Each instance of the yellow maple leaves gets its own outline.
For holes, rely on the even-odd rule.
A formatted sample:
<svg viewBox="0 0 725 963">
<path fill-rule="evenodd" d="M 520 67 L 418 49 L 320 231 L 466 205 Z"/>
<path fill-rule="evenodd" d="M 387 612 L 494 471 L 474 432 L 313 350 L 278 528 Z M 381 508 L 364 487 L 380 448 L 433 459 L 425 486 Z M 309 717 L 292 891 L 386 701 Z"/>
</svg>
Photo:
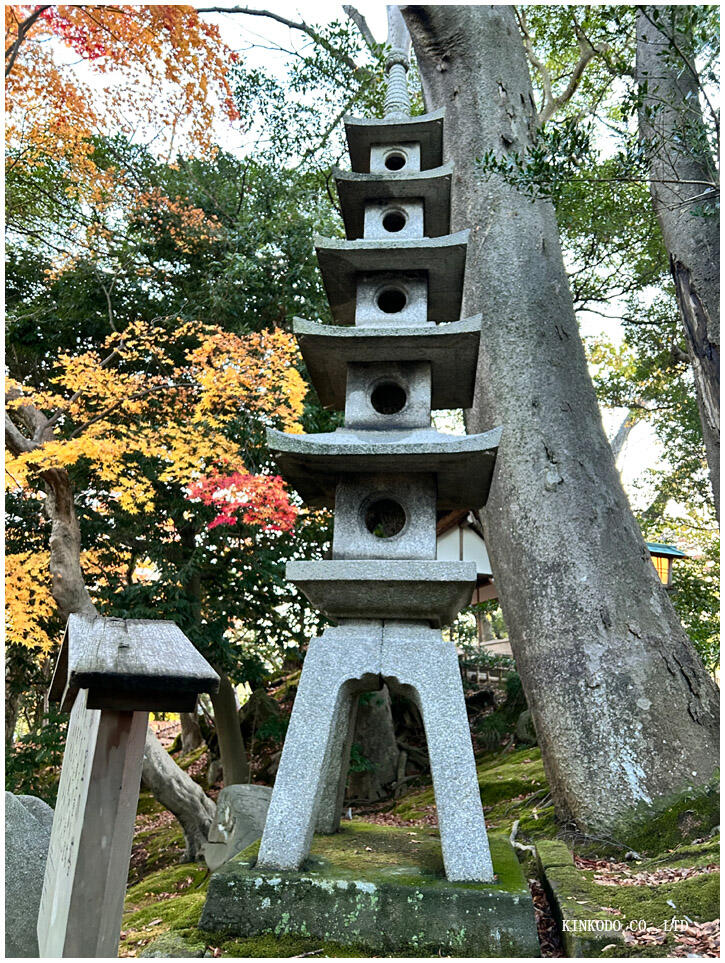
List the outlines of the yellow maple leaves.
<svg viewBox="0 0 725 963">
<path fill-rule="evenodd" d="M 307 388 L 296 367 L 298 359 L 296 344 L 290 335 L 281 331 L 237 335 L 213 326 L 180 321 L 174 331 L 141 321 L 106 339 L 103 353 L 91 350 L 76 355 L 64 354 L 59 358 L 47 391 L 26 390 L 12 402 L 12 410 L 30 404 L 47 416 L 54 432 L 38 448 L 7 459 L 7 470 L 13 482 L 32 487 L 34 477 L 51 468 L 66 469 L 83 462 L 103 485 L 97 496 L 99 509 L 113 501 L 132 514 L 151 509 L 155 498 L 148 468 L 149 459 L 155 463 L 157 480 L 185 485 L 202 473 L 238 464 L 245 459 L 228 430 L 230 423 L 244 417 L 298 432 Z"/>
<path fill-rule="evenodd" d="M 17 644 L 47 652 L 52 651 L 56 641 L 47 634 L 46 625 L 56 611 L 56 606 L 51 594 L 48 582 L 49 551 L 28 551 L 6 555 L 5 587 L 6 599 L 6 641 L 10 644 Z"/>
</svg>

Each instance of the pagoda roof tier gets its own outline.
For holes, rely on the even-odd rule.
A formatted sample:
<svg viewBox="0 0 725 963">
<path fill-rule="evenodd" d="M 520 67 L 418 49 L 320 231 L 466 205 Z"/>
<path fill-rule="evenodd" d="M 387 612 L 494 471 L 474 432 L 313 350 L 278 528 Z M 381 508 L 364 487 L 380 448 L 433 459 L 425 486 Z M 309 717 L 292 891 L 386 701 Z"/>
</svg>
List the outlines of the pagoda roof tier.
<svg viewBox="0 0 725 963">
<path fill-rule="evenodd" d="M 358 239 L 363 237 L 365 204 L 369 202 L 411 199 L 422 199 L 424 207 L 424 234 L 428 237 L 438 237 L 448 234 L 450 229 L 450 193 L 453 164 L 449 164 L 434 169 L 410 173 L 368 173 L 350 172 L 333 167 L 333 175 L 336 182 L 343 218 L 348 239 Z"/>
<path fill-rule="evenodd" d="M 370 168 L 370 147 L 375 144 L 399 144 L 419 141 L 421 149 L 421 170 L 439 167 L 442 163 L 443 123 L 445 110 L 441 109 L 426 114 L 402 119 L 398 117 L 388 117 L 383 119 L 348 117 L 344 118 L 345 127 L 352 169 L 362 173 L 368 173 Z"/>
<path fill-rule="evenodd" d="M 432 370 L 432 394 L 431 405 L 432 409 L 467 408 L 472 407 L 482 321 L 482 315 L 478 315 L 464 320 L 437 325 L 360 327 L 326 325 L 294 318 L 294 331 L 311 379 L 324 406 L 344 410 L 346 397 L 347 367 L 348 363 L 430 362 Z"/>
<path fill-rule="evenodd" d="M 293 486 L 307 504 L 317 507 L 334 507 L 336 487 L 341 477 L 364 473 L 435 474 L 437 484 L 437 504 L 440 509 L 479 508 L 486 504 L 502 428 L 475 435 L 446 435 L 431 429 L 363 430 L 340 428 L 333 432 L 310 435 L 282 433 L 268 428 L 267 440 L 283 477 Z"/>
<path fill-rule="evenodd" d="M 470 603 L 476 580 L 476 562 L 457 561 L 373 559 L 369 560 L 330 560 L 289 562 L 286 567 L 286 579 L 298 586 L 314 607 L 331 619 L 370 619 L 427 620 L 437 627 L 450 623 L 464 606 Z"/>
<path fill-rule="evenodd" d="M 400 240 L 347 240 L 315 237 L 315 245 L 319 264 L 334 320 L 344 323 L 354 324 L 358 276 L 376 272 L 412 274 L 424 272 L 428 278 L 427 316 L 429 321 L 457 320 L 460 315 L 468 236 L 468 230 L 440 238 L 419 238 Z"/>
</svg>

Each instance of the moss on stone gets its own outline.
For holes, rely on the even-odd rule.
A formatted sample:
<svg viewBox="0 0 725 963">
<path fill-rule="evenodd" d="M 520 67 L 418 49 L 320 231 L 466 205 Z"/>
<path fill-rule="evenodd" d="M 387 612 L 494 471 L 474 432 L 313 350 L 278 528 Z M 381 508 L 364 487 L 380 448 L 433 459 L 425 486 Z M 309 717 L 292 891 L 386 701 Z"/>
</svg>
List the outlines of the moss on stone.
<svg viewBox="0 0 725 963">
<path fill-rule="evenodd" d="M 378 885 L 389 882 L 399 885 L 450 885 L 445 876 L 439 831 L 428 827 L 412 829 L 353 821 L 342 823 L 339 833 L 332 835 L 316 835 L 311 846 L 310 855 L 302 869 L 311 872 L 322 872 L 338 878 L 360 879 Z M 527 886 L 516 856 L 505 837 L 491 834 L 489 838 L 492 857 L 497 875 L 496 882 L 486 885 L 512 892 L 527 892 Z M 261 842 L 257 841 L 235 857 L 233 861 L 254 865 Z M 465 884 L 455 883 L 456 887 L 479 884 Z"/>
<path fill-rule="evenodd" d="M 567 921 L 588 920 L 619 920 L 624 930 L 631 921 L 644 921 L 647 927 L 662 928 L 667 920 L 688 917 L 697 922 L 704 922 L 717 918 L 719 913 L 719 873 L 711 873 L 664 884 L 627 886 L 603 885 L 594 882 L 594 871 L 578 869 L 567 846 L 560 839 L 537 842 L 537 851 L 541 870 L 559 918 Z M 684 845 L 677 850 L 649 860 L 633 863 L 631 870 L 653 872 L 659 868 L 681 865 L 706 865 L 713 862 L 714 848 L 709 842 L 696 847 L 697 853 L 692 852 L 693 846 Z M 622 942 L 621 933 L 597 933 L 563 932 L 563 941 L 569 955 L 598 955 L 605 945 Z M 639 956 L 642 947 L 621 945 L 606 955 Z M 662 947 L 653 947 L 652 955 L 663 956 L 674 939 L 669 939 Z"/>
<path fill-rule="evenodd" d="M 368 957 L 372 955 L 370 951 L 361 946 L 343 945 L 333 942 L 316 940 L 308 937 L 296 936 L 277 936 L 273 934 L 265 934 L 259 936 L 229 939 L 222 934 L 218 940 L 209 939 L 210 945 L 219 946 L 222 952 L 222 956 L 242 958 L 284 958 L 297 957 L 307 954 L 314 954 L 314 958 L 327 957 L 335 958 Z"/>
<path fill-rule="evenodd" d="M 262 932 L 278 937 L 310 937 L 320 945 L 348 939 L 385 955 L 426 956 L 448 951 L 457 956 L 530 955 L 538 946 L 531 898 L 519 862 L 507 838 L 494 835 L 490 839 L 496 881 L 492 883 L 453 883 L 445 878 L 439 834 L 431 828 L 410 829 L 358 822 L 344 823 L 338 835 L 314 837 L 310 855 L 299 872 L 255 869 L 258 842 L 230 861 L 212 877 L 201 926 L 248 938 Z"/>
</svg>

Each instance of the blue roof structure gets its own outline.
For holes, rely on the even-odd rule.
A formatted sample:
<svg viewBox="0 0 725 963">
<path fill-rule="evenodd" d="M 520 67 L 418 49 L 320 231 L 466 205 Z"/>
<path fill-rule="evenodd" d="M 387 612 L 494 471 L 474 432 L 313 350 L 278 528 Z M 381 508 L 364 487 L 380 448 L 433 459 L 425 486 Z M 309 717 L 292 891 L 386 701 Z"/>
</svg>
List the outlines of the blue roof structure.
<svg viewBox="0 0 725 963">
<path fill-rule="evenodd" d="M 651 555 L 663 556 L 677 558 L 682 558 L 687 557 L 686 553 L 681 551 L 672 545 L 661 543 L 654 543 L 646 542 L 646 545 Z"/>
</svg>

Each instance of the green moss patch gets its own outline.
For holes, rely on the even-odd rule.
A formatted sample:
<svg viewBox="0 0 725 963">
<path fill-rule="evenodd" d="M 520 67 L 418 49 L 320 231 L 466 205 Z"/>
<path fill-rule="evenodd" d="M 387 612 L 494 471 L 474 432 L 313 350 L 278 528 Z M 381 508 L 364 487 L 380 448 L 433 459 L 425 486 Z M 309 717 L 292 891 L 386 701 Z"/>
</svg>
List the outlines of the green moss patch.
<svg viewBox="0 0 725 963">
<path fill-rule="evenodd" d="M 314 837 L 309 857 L 302 869 L 314 873 L 321 873 L 343 879 L 347 878 L 366 881 L 378 885 L 388 881 L 403 885 L 450 885 L 445 876 L 439 830 L 426 827 L 413 830 L 402 827 L 384 826 L 354 820 L 342 823 L 339 833 L 332 835 L 318 835 Z M 528 889 L 516 856 L 505 837 L 490 834 L 489 841 L 497 879 L 493 884 L 486 884 L 486 888 L 498 888 L 512 892 L 528 893 Z M 257 841 L 234 858 L 233 862 L 255 864 L 260 843 Z"/>
<path fill-rule="evenodd" d="M 133 885 L 142 878 L 171 866 L 178 867 L 184 851 L 183 833 L 179 824 L 175 819 L 165 818 L 163 822 L 155 822 L 136 832 L 134 839 L 129 880 Z"/>
<path fill-rule="evenodd" d="M 536 748 L 527 748 L 489 757 L 477 765 L 477 772 L 482 802 L 486 809 L 494 808 L 502 801 L 513 802 L 522 802 L 521 797 L 530 797 L 535 794 L 539 799 L 543 799 L 547 790 L 540 750 Z M 406 821 L 413 821 L 421 819 L 425 816 L 428 808 L 436 803 L 432 787 L 418 792 L 409 794 L 398 803 L 393 810 L 393 814 Z"/>
<path fill-rule="evenodd" d="M 642 946 L 624 946 L 621 933 L 632 923 L 634 928 L 653 927 L 661 929 L 673 918 L 689 918 L 698 923 L 716 919 L 719 914 L 719 872 L 656 885 L 603 885 L 594 881 L 595 870 L 578 869 L 569 848 L 559 839 L 537 842 L 537 852 L 541 873 L 563 930 L 562 937 L 568 956 L 596 956 L 607 945 L 616 943 L 616 951 L 608 951 L 608 955 L 641 956 Z M 632 872 L 651 872 L 668 866 L 707 865 L 715 861 L 716 844 L 714 840 L 694 847 L 686 844 L 673 851 L 654 858 L 633 863 Z M 616 921 L 621 922 L 621 931 L 583 932 L 579 921 Z M 670 932 L 665 944 L 651 948 L 650 955 L 667 956 L 674 945 L 674 935 Z"/>
<path fill-rule="evenodd" d="M 684 840 L 690 840 L 707 835 L 710 830 L 719 824 L 720 815 L 719 796 L 719 772 L 707 785 L 698 787 L 688 786 L 681 792 L 656 801 L 654 805 L 642 804 L 632 811 L 620 825 L 614 828 L 611 835 L 618 839 L 624 840 L 629 848 L 643 854 L 653 854 L 678 845 Z"/>
</svg>

